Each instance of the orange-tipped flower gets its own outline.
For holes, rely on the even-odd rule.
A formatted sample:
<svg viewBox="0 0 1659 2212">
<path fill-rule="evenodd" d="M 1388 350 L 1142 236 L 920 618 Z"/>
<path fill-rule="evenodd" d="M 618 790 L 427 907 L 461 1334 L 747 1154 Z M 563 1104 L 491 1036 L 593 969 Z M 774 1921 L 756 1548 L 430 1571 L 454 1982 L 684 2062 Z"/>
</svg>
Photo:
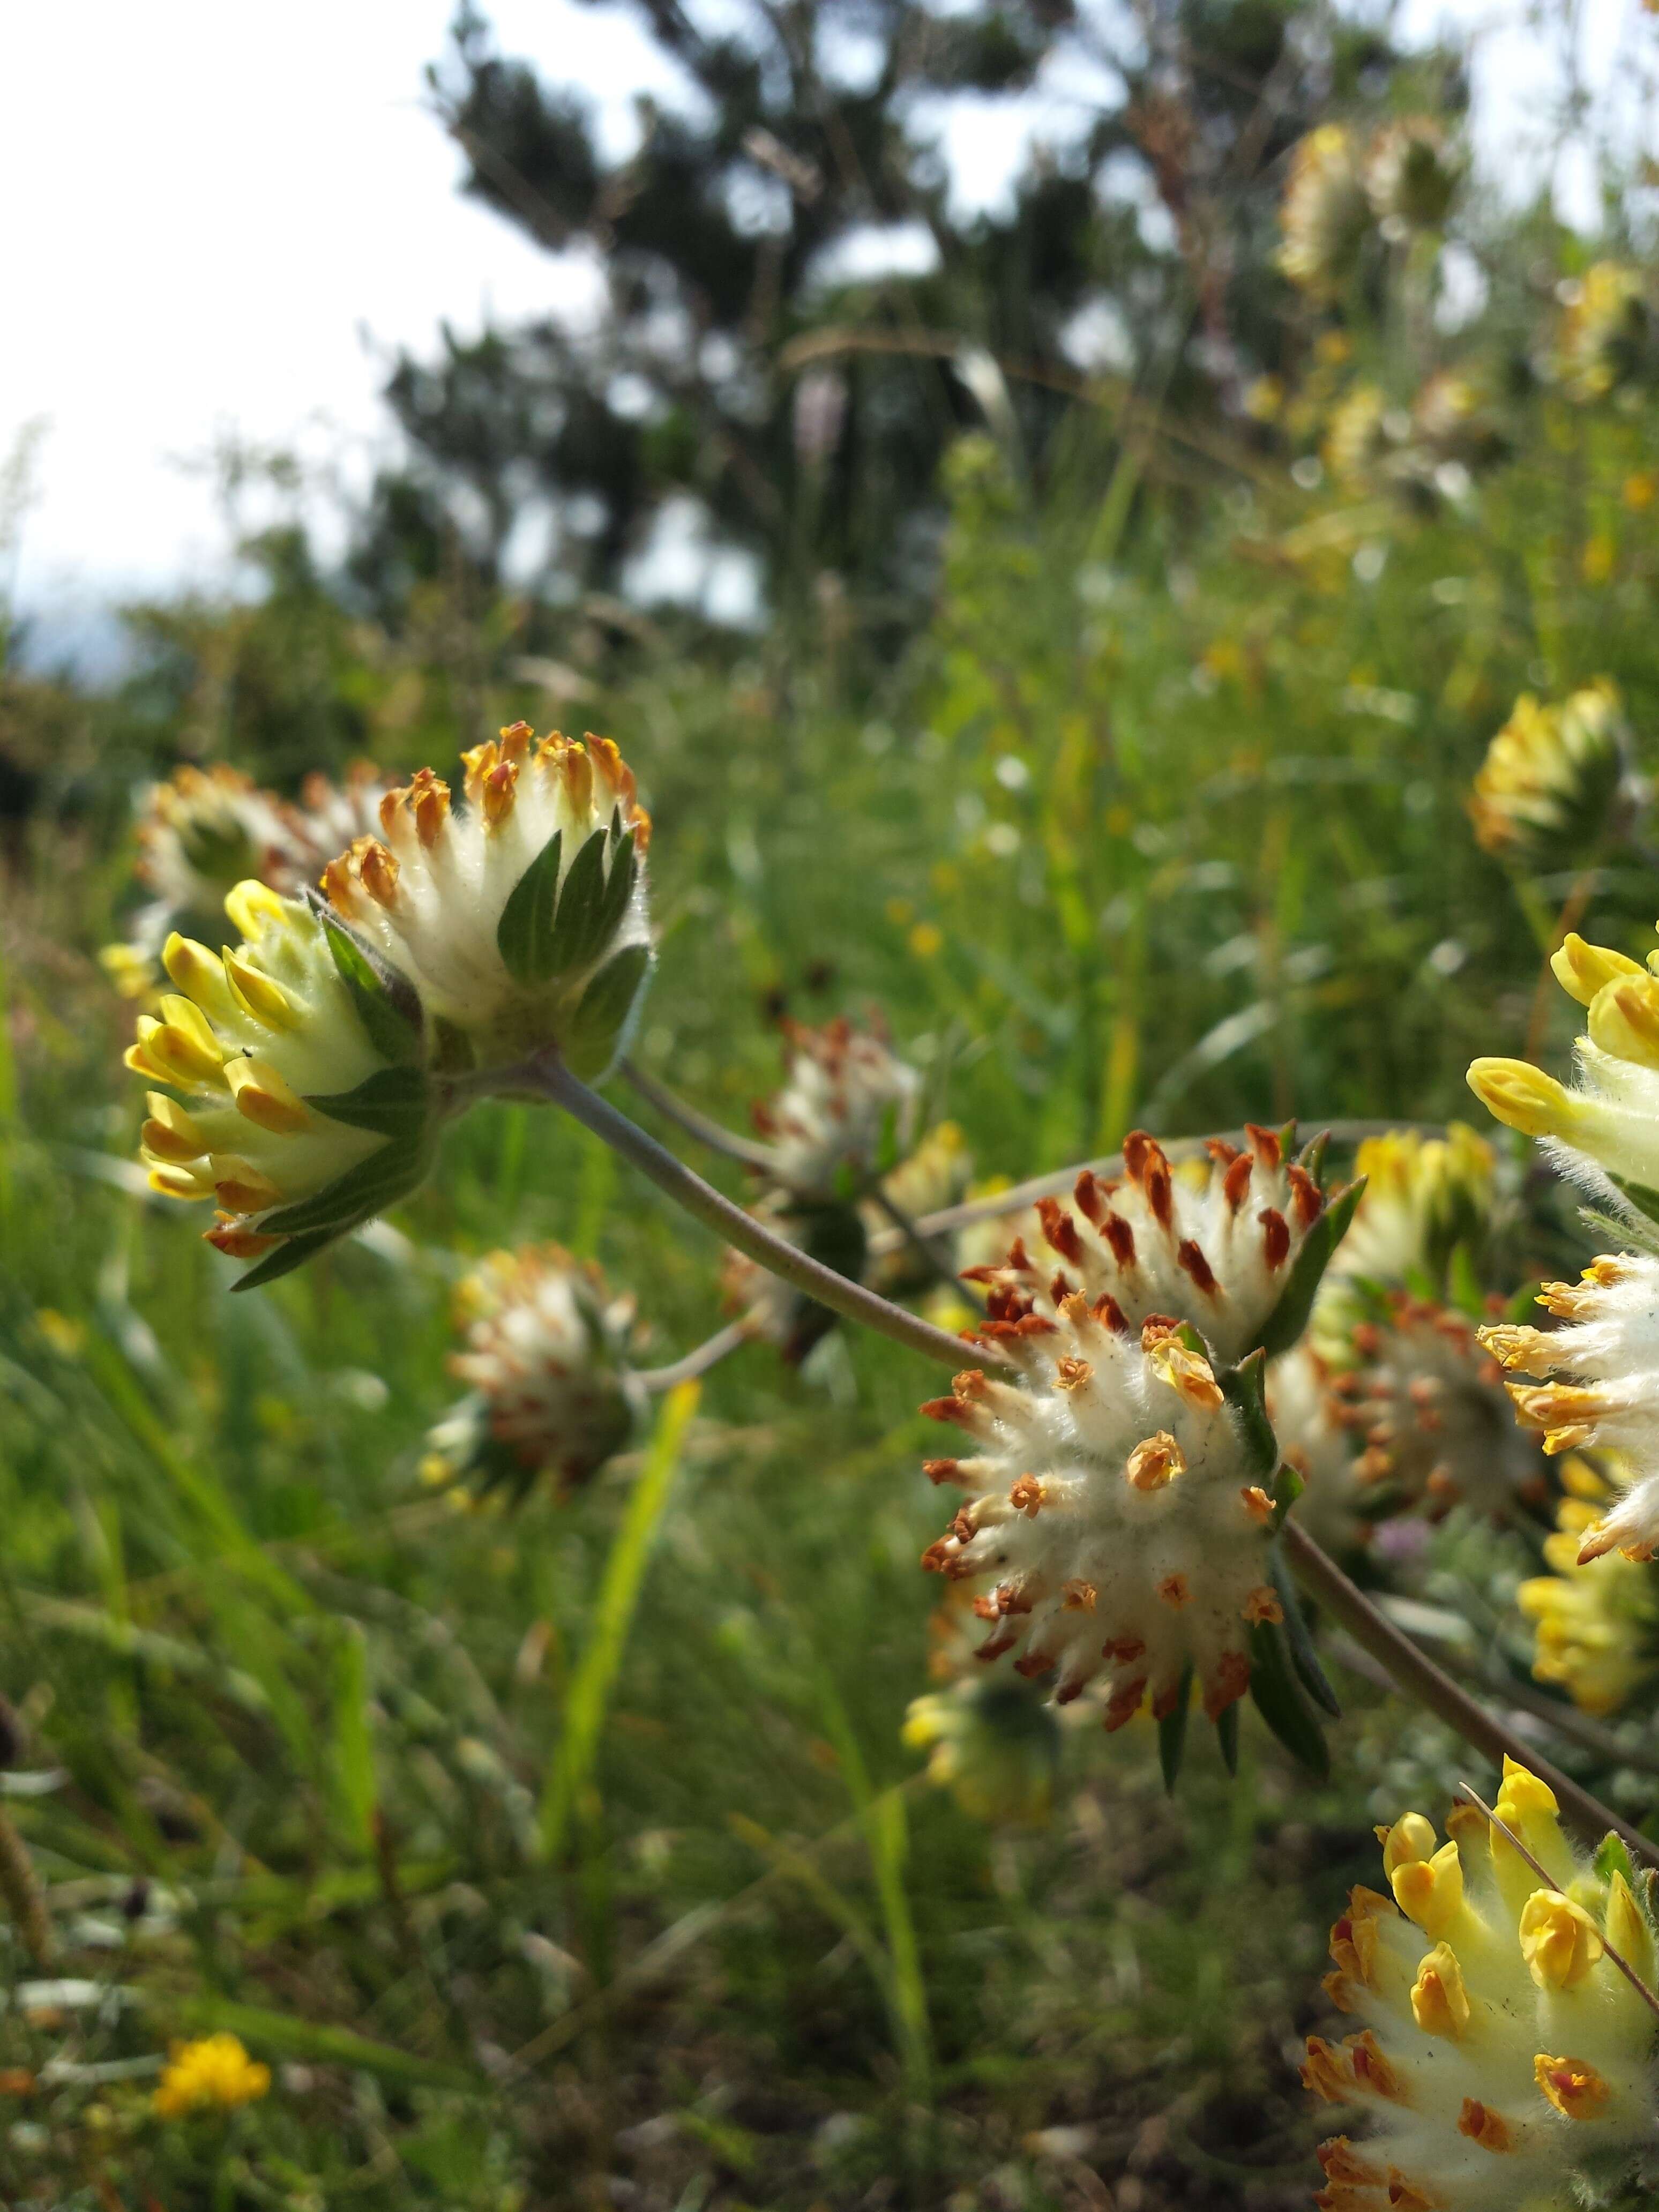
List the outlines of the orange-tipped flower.
<svg viewBox="0 0 1659 2212">
<path fill-rule="evenodd" d="M 592 737 L 580 744 L 556 733 L 538 742 L 521 722 L 465 756 L 465 805 L 455 806 L 449 785 L 428 768 L 380 799 L 376 831 L 359 836 L 322 872 L 329 904 L 389 968 L 409 981 L 431 1031 L 447 1039 L 447 1050 L 483 1070 L 506 1066 L 556 1047 L 577 1076 L 596 1079 L 610 1068 L 635 1018 L 651 960 L 643 863 L 651 823 L 637 802 L 634 776 L 610 739 Z"/>
</svg>

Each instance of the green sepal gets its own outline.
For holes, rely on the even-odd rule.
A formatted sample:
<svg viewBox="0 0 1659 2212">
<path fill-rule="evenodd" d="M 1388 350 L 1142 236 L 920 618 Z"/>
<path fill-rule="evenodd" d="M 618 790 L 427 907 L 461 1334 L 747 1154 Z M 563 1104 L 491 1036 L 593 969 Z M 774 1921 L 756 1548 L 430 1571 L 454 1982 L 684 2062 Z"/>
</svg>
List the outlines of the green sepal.
<svg viewBox="0 0 1659 2212">
<path fill-rule="evenodd" d="M 1617 1832 L 1610 1830 L 1596 1850 L 1593 1863 L 1595 1874 L 1603 1883 L 1609 1883 L 1615 1872 L 1620 1875 L 1635 1893 L 1637 1876 L 1627 1847 Z"/>
<path fill-rule="evenodd" d="M 1173 1796 L 1184 1758 L 1194 1669 L 1190 1660 L 1183 1671 L 1174 1709 L 1158 1721 L 1159 1759 L 1166 1794 Z"/>
<path fill-rule="evenodd" d="M 1323 1191 L 1326 1158 L 1330 1141 L 1330 1131 L 1321 1132 L 1306 1145 L 1297 1161 L 1317 1188 Z"/>
<path fill-rule="evenodd" d="M 1224 1764 L 1230 1777 L 1237 1778 L 1239 1751 L 1239 1704 L 1236 1701 L 1224 1709 L 1214 1723 L 1218 1744 Z"/>
<path fill-rule="evenodd" d="M 1265 1390 L 1266 1357 L 1259 1349 L 1234 1367 L 1224 1370 L 1217 1378 L 1224 1396 L 1240 1419 L 1249 1473 L 1264 1480 L 1272 1476 L 1278 1460 L 1277 1443 L 1266 1407 Z"/>
<path fill-rule="evenodd" d="M 1297 1679 L 1314 1703 L 1334 1720 L 1342 1718 L 1342 1708 L 1321 1666 L 1302 1607 L 1279 1547 L 1275 1544 L 1269 1553 L 1269 1578 L 1284 1610 L 1285 1638 Z"/>
<path fill-rule="evenodd" d="M 548 974 L 579 973 L 599 957 L 620 923 L 632 890 L 636 872 L 632 832 L 617 847 L 608 876 L 604 863 L 611 836 L 610 829 L 600 829 L 586 841 L 571 863 L 560 896 L 549 955 Z"/>
<path fill-rule="evenodd" d="M 383 1058 L 398 1065 L 417 1061 L 421 1055 L 421 1008 L 417 994 L 407 978 L 382 962 L 317 899 L 312 906 L 321 923 L 337 971 L 346 988 L 367 1036 Z"/>
<path fill-rule="evenodd" d="M 327 1244 L 336 1241 L 336 1231 L 319 1231 L 289 1237 L 237 1279 L 230 1287 L 234 1294 L 266 1285 L 298 1268 Z"/>
<path fill-rule="evenodd" d="M 261 1232 L 298 1237 L 317 1231 L 336 1236 L 381 1212 L 422 1182 L 430 1165 L 433 1146 L 418 1139 L 414 1142 L 389 1142 L 311 1197 L 276 1210 L 259 1218 L 258 1226 Z"/>
<path fill-rule="evenodd" d="M 1208 1362 L 1211 1357 L 1209 1348 L 1196 1327 L 1189 1322 L 1182 1321 L 1174 1332 L 1176 1340 L 1191 1353 Z"/>
<path fill-rule="evenodd" d="M 1365 1187 L 1365 1178 L 1358 1178 L 1329 1202 L 1310 1229 L 1292 1265 L 1284 1289 L 1263 1328 L 1261 1345 L 1271 1358 L 1289 1349 L 1304 1334 L 1325 1270 L 1352 1219 Z"/>
<path fill-rule="evenodd" d="M 1273 1511 L 1269 1524 L 1270 1533 L 1276 1536 L 1288 1514 L 1305 1489 L 1305 1482 L 1297 1470 L 1287 1462 L 1280 1464 L 1273 1475 L 1272 1491 Z"/>
<path fill-rule="evenodd" d="M 576 1009 L 563 1026 L 560 1047 L 569 1070 L 580 1080 L 590 1081 L 605 1073 L 615 1058 L 652 960 L 650 946 L 641 943 L 623 948 L 592 978 Z"/>
<path fill-rule="evenodd" d="M 557 902 L 562 843 L 562 831 L 556 830 L 518 880 L 504 905 L 497 927 L 497 947 L 504 964 L 515 981 L 527 988 L 545 981 L 553 970 L 552 955 L 554 921 Z"/>
<path fill-rule="evenodd" d="M 432 1106 L 427 1079 L 420 1068 L 396 1066 L 376 1071 L 349 1093 L 308 1095 L 305 1103 L 331 1119 L 404 1144 L 416 1139 L 425 1126 Z"/>
<path fill-rule="evenodd" d="M 1276 1133 L 1282 1155 L 1287 1159 L 1292 1158 L 1296 1152 L 1298 1121 L 1293 1117 L 1279 1127 Z"/>
<path fill-rule="evenodd" d="M 1609 1179 L 1630 1204 L 1650 1221 L 1659 1224 L 1659 1190 L 1614 1176 L 1610 1176 Z"/>
<path fill-rule="evenodd" d="M 1250 1695 L 1269 1728 L 1293 1758 L 1319 1781 L 1329 1778 L 1329 1755 L 1321 1723 L 1299 1686 L 1284 1623 L 1262 1621 L 1253 1625 L 1250 1631 Z"/>
</svg>

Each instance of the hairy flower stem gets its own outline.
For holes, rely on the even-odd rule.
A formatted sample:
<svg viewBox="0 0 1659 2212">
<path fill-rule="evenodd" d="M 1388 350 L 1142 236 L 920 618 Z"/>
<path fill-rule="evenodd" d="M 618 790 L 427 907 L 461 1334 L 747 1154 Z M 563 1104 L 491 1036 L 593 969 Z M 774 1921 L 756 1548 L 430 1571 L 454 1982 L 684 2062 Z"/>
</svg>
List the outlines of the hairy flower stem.
<svg viewBox="0 0 1659 2212">
<path fill-rule="evenodd" d="M 967 1347 L 958 1340 L 819 1263 L 776 1235 L 698 1176 L 629 1119 L 569 1073 L 556 1054 L 545 1054 L 511 1072 L 514 1089 L 530 1088 L 560 1106 L 641 1171 L 678 1205 L 755 1261 L 846 1319 L 862 1323 L 922 1356 L 954 1369 L 970 1364 L 1008 1364 L 988 1346 Z"/>
<path fill-rule="evenodd" d="M 1481 1754 L 1500 1766 L 1505 1754 L 1534 1773 L 1554 1792 L 1565 1819 L 1592 1845 L 1598 1844 L 1610 1830 L 1619 1835 L 1637 1859 L 1659 1868 L 1659 1847 L 1553 1765 L 1481 1706 L 1389 1621 L 1297 1523 L 1293 1513 L 1284 1524 L 1281 1538 L 1285 1560 L 1299 1582 L 1342 1626 L 1358 1644 L 1383 1667 L 1397 1687 L 1437 1716 Z"/>
</svg>

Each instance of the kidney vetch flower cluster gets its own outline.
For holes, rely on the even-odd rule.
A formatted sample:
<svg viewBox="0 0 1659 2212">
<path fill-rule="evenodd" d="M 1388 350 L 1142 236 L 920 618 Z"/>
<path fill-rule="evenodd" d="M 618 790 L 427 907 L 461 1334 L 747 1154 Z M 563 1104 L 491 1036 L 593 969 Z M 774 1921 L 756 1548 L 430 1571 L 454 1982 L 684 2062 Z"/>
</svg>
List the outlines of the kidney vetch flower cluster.
<svg viewBox="0 0 1659 2212">
<path fill-rule="evenodd" d="M 992 1583 L 974 1602 L 988 1631 L 981 1657 L 1018 1650 L 1018 1671 L 1054 1681 L 1062 1705 L 1107 1672 L 1106 1727 L 1121 1727 L 1149 1696 L 1156 1716 L 1173 1715 L 1195 1678 L 1207 1716 L 1218 1720 L 1252 1683 L 1252 1632 L 1285 1620 L 1269 1559 L 1275 1453 L 1263 1413 L 1257 1426 L 1235 1374 L 1233 1404 L 1212 1360 L 1243 1357 L 1261 1341 L 1315 1228 L 1331 1233 L 1324 1195 L 1305 1165 L 1287 1160 L 1275 1133 L 1253 1128 L 1249 1152 L 1220 1145 L 1194 1183 L 1177 1177 L 1159 1146 L 1139 1132 L 1125 1141 L 1126 1179 L 1110 1185 L 1085 1172 L 1070 1206 L 1043 1200 L 1038 1212 L 1055 1265 L 1040 1267 L 1018 1240 L 1002 1265 L 972 1271 L 988 1289 L 987 1318 L 975 1337 L 1015 1364 L 1018 1384 L 969 1368 L 925 1411 L 975 1439 L 979 1454 L 928 1462 L 929 1477 L 968 1493 L 948 1532 L 923 1555 L 930 1571 Z"/>
<path fill-rule="evenodd" d="M 470 1395 L 432 1430 L 422 1473 L 429 1481 L 465 1480 L 483 1494 L 502 1486 L 520 1500 L 544 1472 L 564 1492 L 585 1483 L 628 1441 L 641 1397 L 629 1364 L 639 1348 L 635 1301 L 611 1292 L 597 1264 L 580 1262 L 555 1243 L 489 1254 L 464 1277 L 455 1291 L 455 1314 L 465 1346 L 449 1358 L 450 1372 L 471 1387 Z"/>
<path fill-rule="evenodd" d="M 651 830 L 631 772 L 610 739 L 591 736 L 580 744 L 556 732 L 538 743 L 522 721 L 464 755 L 465 812 L 453 809 L 449 786 L 427 769 L 380 802 L 380 836 L 359 838 L 323 872 L 328 903 L 383 963 L 407 979 L 418 996 L 440 1063 L 495 1068 L 555 1045 L 576 1076 L 602 1077 L 618 1054 L 636 1009 L 651 959 L 643 862 Z"/>
<path fill-rule="evenodd" d="M 1444 1844 L 1424 1816 L 1409 1812 L 1384 1832 L 1383 1865 L 1393 1898 L 1358 1887 L 1332 1931 L 1328 1995 L 1359 2025 L 1339 2044 L 1311 2037 L 1304 2080 L 1320 2096 L 1370 2120 L 1364 2139 L 1335 2135 L 1321 2147 L 1321 2212 L 1568 2212 L 1618 2190 L 1656 2142 L 1655 2015 L 1609 1954 L 1617 1954 L 1652 1988 L 1655 1933 L 1623 1866 L 1600 1874 L 1578 1860 L 1561 1832 L 1554 1795 L 1526 1769 L 1507 1759 L 1494 1825 L 1467 1803 L 1453 1809 Z M 1541 1878 L 1502 1830 L 1507 1828 L 1545 1871 Z"/>
<path fill-rule="evenodd" d="M 238 1287 L 272 1279 L 406 1194 L 428 1172 L 441 1127 L 489 1076 L 538 1051 L 557 1050 L 579 1076 L 603 1074 L 619 1049 L 651 962 L 640 853 L 649 830 L 629 773 L 607 739 L 580 746 L 556 735 L 532 750 L 526 726 L 516 725 L 466 757 L 470 811 L 453 815 L 447 787 L 428 769 L 380 799 L 386 842 L 362 836 L 324 872 L 328 899 L 288 900 L 258 881 L 241 883 L 224 902 L 242 943 L 219 954 L 173 932 L 161 955 L 175 991 L 140 1018 L 127 1066 L 154 1084 L 140 1151 L 155 1187 L 170 1196 L 218 1201 L 210 1241 L 231 1255 L 260 1260 Z"/>
</svg>

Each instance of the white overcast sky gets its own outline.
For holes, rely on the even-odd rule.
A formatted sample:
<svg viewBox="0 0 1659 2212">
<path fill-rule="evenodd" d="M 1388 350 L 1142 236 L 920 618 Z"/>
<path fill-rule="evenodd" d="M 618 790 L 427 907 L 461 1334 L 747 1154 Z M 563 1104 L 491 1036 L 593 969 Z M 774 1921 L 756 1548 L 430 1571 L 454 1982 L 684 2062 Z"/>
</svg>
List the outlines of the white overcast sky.
<svg viewBox="0 0 1659 2212">
<path fill-rule="evenodd" d="M 0 205 L 7 209 L 4 328 L 0 329 L 0 461 L 27 424 L 41 424 L 32 503 L 0 582 L 15 603 L 67 642 L 89 613 L 130 592 L 222 572 L 225 532 L 201 459 L 222 432 L 358 462 L 386 432 L 376 395 L 388 354 L 399 344 L 428 348 L 445 320 L 466 332 L 571 301 L 574 280 L 509 226 L 457 192 L 460 159 L 423 105 L 422 66 L 441 53 L 453 0 L 51 0 L 43 7 L 0 0 Z M 562 0 L 486 0 L 502 47 L 581 80 L 623 131 L 634 88 L 670 89 L 644 41 L 619 13 Z M 1556 64 L 1534 36 L 1504 28 L 1487 39 L 1479 74 L 1480 140 L 1488 161 L 1511 167 L 1517 140 L 1539 126 Z M 1618 74 L 1629 41 L 1659 38 L 1635 0 L 1581 0 L 1584 54 L 1592 81 Z M 1406 0 L 1405 21 L 1421 33 L 1445 17 L 1468 27 L 1519 21 L 1521 0 Z M 1018 125 L 988 133 L 980 116 L 964 171 L 993 192 L 1013 158 Z M 1586 179 L 1568 175 L 1563 189 L 1583 205 Z"/>
</svg>

